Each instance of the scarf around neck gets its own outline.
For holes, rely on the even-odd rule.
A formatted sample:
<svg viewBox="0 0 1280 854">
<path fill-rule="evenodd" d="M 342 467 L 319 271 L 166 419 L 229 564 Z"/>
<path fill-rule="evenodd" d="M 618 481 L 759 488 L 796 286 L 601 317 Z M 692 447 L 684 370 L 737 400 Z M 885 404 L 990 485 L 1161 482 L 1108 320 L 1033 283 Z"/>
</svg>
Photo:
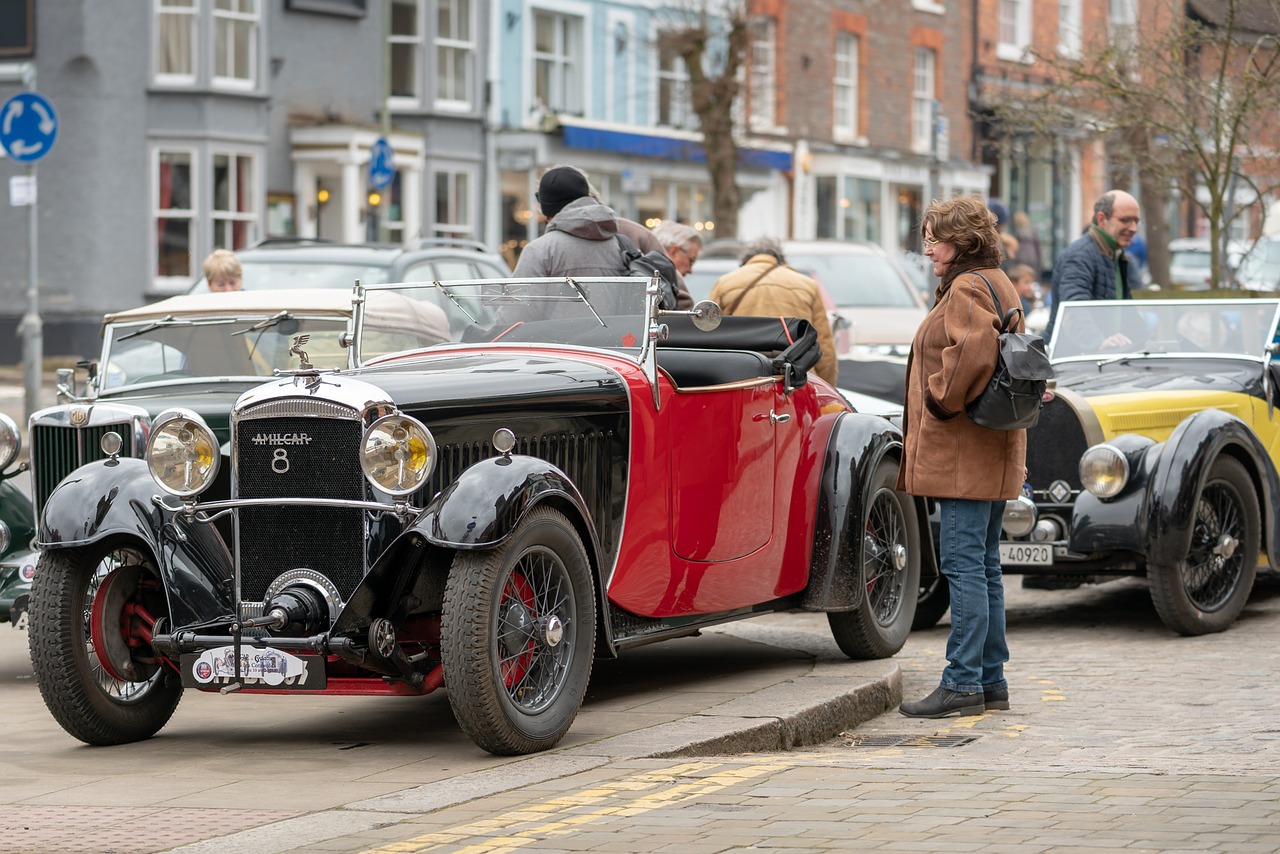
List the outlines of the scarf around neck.
<svg viewBox="0 0 1280 854">
<path fill-rule="evenodd" d="M 935 294 L 935 305 L 950 287 L 952 282 L 959 276 L 972 271 L 999 267 L 1001 260 L 999 250 L 993 247 L 980 250 L 976 253 L 954 260 L 943 276 Z"/>
</svg>

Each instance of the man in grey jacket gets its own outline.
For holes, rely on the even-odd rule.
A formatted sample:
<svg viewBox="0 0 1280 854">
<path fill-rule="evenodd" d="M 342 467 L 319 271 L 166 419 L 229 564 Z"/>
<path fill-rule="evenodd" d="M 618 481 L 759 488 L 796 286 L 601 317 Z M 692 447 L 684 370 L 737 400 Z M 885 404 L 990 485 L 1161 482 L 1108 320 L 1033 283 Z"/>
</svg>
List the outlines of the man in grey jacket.
<svg viewBox="0 0 1280 854">
<path fill-rule="evenodd" d="M 628 274 L 619 244 L 615 239 L 618 229 L 617 216 L 612 209 L 592 199 L 587 178 L 578 170 L 565 165 L 548 169 L 541 178 L 536 198 L 543 214 L 550 219 L 546 233 L 525 245 L 514 272 L 515 277 L 602 276 L 624 276 Z"/>
<path fill-rule="evenodd" d="M 1065 249 L 1055 264 L 1052 283 L 1053 301 L 1052 315 L 1044 333 L 1045 341 L 1051 341 L 1060 303 L 1064 301 L 1087 300 L 1128 299 L 1131 293 L 1130 265 L 1124 251 L 1132 242 L 1140 221 L 1139 202 L 1126 191 L 1112 190 L 1103 194 L 1094 205 L 1093 219 L 1088 229 Z M 1114 349 L 1128 346 L 1133 342 L 1123 333 L 1116 332 L 1102 340 L 1101 349 Z"/>
</svg>

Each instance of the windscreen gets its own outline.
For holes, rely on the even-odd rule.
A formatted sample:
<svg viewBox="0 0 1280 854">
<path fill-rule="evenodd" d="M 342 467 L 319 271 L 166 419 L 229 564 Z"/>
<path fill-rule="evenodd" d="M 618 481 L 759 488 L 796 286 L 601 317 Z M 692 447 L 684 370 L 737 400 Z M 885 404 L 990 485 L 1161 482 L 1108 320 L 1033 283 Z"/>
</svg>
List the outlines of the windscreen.
<svg viewBox="0 0 1280 854">
<path fill-rule="evenodd" d="M 1265 346 L 1275 337 L 1279 300 L 1140 300 L 1085 302 L 1064 302 L 1060 306 L 1051 347 L 1052 359 L 1105 358 L 1123 355 L 1217 355 L 1262 358 Z"/>
<path fill-rule="evenodd" d="M 371 287 L 362 333 L 361 361 L 375 357 L 364 342 L 372 322 L 370 311 L 378 294 L 402 294 L 418 303 L 433 301 L 447 310 L 448 341 L 464 343 L 569 345 L 613 349 L 637 356 L 642 348 L 648 324 L 648 279 L 612 277 L 575 279 L 487 280 L 463 282 L 391 284 Z"/>
</svg>

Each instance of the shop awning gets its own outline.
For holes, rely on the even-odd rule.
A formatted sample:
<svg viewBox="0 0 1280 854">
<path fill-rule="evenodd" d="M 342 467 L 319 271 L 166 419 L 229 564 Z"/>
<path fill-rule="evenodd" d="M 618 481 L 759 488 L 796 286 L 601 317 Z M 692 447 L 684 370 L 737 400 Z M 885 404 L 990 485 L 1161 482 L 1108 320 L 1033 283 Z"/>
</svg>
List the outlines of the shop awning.
<svg viewBox="0 0 1280 854">
<path fill-rule="evenodd" d="M 624 154 L 641 157 L 702 163 L 706 161 L 705 152 L 700 142 L 691 139 L 582 124 L 562 120 L 563 143 L 566 147 Z M 792 169 L 793 158 L 791 150 L 755 147 L 739 147 L 738 164 L 745 168 L 787 171 Z"/>
</svg>

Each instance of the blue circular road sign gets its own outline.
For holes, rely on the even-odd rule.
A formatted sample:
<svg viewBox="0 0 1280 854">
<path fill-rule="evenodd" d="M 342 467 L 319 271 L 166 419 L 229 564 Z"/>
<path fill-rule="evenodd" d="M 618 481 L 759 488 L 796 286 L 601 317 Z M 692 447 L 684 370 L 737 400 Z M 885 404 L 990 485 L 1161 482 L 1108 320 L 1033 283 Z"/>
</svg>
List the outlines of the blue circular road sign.
<svg viewBox="0 0 1280 854">
<path fill-rule="evenodd" d="M 58 128 L 57 115 L 52 105 L 45 97 L 33 92 L 23 92 L 9 99 L 0 109 L 0 143 L 11 158 L 16 161 L 28 163 L 38 161 L 49 153 L 56 139 Z"/>
<path fill-rule="evenodd" d="M 373 189 L 381 190 L 390 185 L 395 176 L 394 157 L 394 151 L 385 138 L 378 138 L 370 149 L 369 174 L 369 183 Z"/>
</svg>

